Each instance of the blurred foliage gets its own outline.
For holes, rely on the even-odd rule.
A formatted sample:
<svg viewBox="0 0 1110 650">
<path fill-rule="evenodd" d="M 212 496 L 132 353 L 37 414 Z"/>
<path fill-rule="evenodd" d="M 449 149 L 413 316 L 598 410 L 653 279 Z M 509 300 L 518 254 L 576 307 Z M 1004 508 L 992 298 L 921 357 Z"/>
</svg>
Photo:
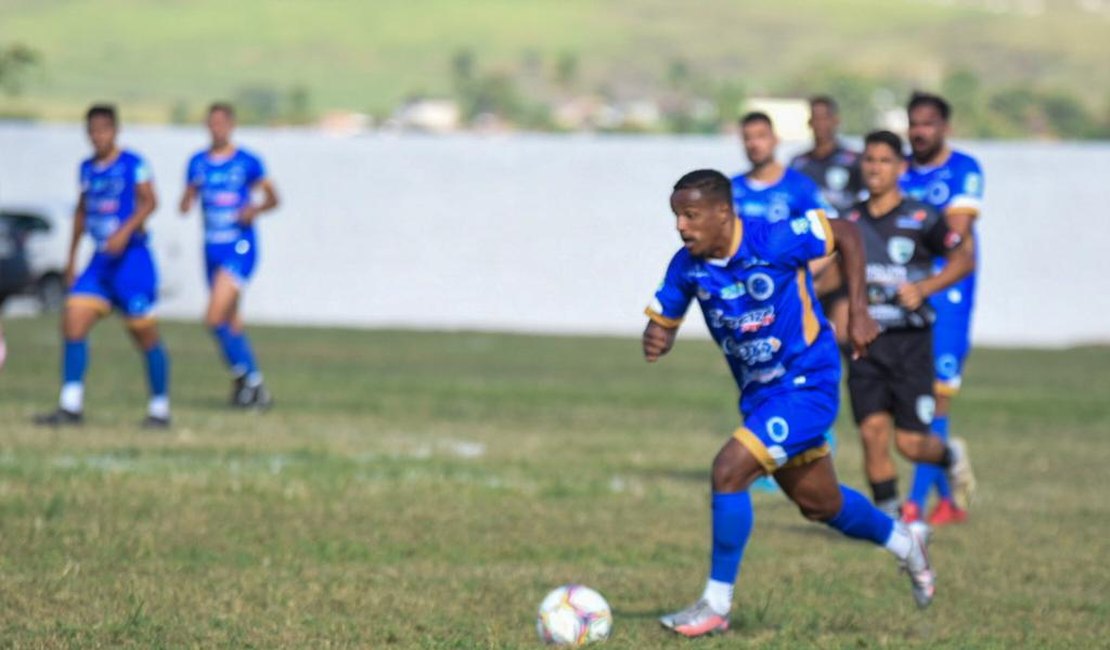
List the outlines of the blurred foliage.
<svg viewBox="0 0 1110 650">
<path fill-rule="evenodd" d="M 11 45 L 0 47 L 0 91 L 10 95 L 18 95 L 23 89 L 28 73 L 40 65 L 42 57 L 38 51 L 25 45 L 16 43 Z"/>
</svg>

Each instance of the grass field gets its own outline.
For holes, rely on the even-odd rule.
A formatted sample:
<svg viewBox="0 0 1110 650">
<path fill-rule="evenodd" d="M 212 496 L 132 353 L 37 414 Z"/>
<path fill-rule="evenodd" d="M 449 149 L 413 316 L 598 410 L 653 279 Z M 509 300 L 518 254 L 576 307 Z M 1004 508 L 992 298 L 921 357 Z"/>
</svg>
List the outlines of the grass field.
<svg viewBox="0 0 1110 650">
<path fill-rule="evenodd" d="M 26 424 L 33 413 L 51 407 L 57 390 L 55 325 L 48 319 L 7 321 L 11 358 L 0 378 L 0 647 L 213 647 L 526 648 L 535 646 L 534 609 L 547 589 L 571 580 L 594 586 L 610 600 L 616 619 L 610 648 L 687 647 L 658 628 L 654 617 L 699 595 L 707 564 L 707 467 L 715 449 L 735 424 L 732 388 L 712 345 L 687 339 L 658 367 L 641 362 L 637 340 L 381 331 L 255 328 L 255 342 L 278 404 L 270 414 L 233 413 L 223 406 L 228 386 L 211 343 L 198 325 L 169 323 L 164 330 L 173 358 L 175 427 L 164 434 L 137 429 L 144 403 L 141 364 L 114 321 L 103 324 L 93 337 L 86 427 L 79 430 L 42 431 Z M 954 425 L 971 440 L 982 490 L 970 524 L 936 533 L 933 556 L 941 578 L 937 602 L 923 614 L 915 609 L 905 581 L 885 554 L 807 523 L 778 495 L 756 494 L 757 523 L 741 579 L 732 633 L 697 643 L 697 648 L 891 647 L 1007 648 L 1104 646 L 1110 636 L 1107 469 L 1110 464 L 1110 348 L 1059 351 L 977 350 Z M 846 482 L 860 487 L 859 448 L 842 413 L 839 467 Z"/>
<path fill-rule="evenodd" d="M 573 53 L 579 61 L 575 92 L 593 92 L 604 85 L 641 97 L 666 89 L 672 64 L 681 60 L 699 79 L 742 83 L 750 93 L 813 92 L 782 85 L 835 67 L 873 78 L 891 78 L 935 87 L 947 69 L 966 67 L 976 72 L 987 87 L 1014 85 L 1068 90 L 1101 111 L 1110 81 L 1110 40 L 1104 38 L 1108 15 L 1083 12 L 1076 2 L 1042 2 L 1043 14 L 1027 15 L 1025 2 L 902 0 L 778 0 L 774 2 L 703 1 L 684 8 L 663 0 L 560 1 L 452 0 L 330 0 L 326 2 L 188 0 L 0 0 L 0 43 L 23 43 L 43 53 L 43 73 L 31 79 L 25 98 L 5 101 L 13 110 L 26 109 L 49 118 L 75 119 L 91 100 L 114 99 L 126 107 L 125 120 L 167 121 L 173 104 L 182 102 L 198 114 L 214 97 L 230 97 L 243 87 L 264 87 L 283 92 L 302 84 L 309 92 L 314 110 L 338 108 L 389 112 L 405 97 L 417 93 L 444 94 L 452 92 L 451 59 L 459 50 L 473 51 L 480 71 L 513 72 L 523 81 L 551 77 L 558 57 Z"/>
</svg>

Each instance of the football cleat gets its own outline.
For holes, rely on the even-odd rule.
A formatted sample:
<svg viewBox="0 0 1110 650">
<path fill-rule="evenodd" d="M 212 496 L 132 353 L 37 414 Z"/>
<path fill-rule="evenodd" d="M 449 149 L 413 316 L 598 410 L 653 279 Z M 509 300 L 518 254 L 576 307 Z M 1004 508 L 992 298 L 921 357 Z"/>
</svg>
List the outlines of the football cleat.
<svg viewBox="0 0 1110 650">
<path fill-rule="evenodd" d="M 935 575 L 930 563 L 927 550 L 929 528 L 921 521 L 910 524 L 900 523 L 896 524 L 909 534 L 912 540 L 912 546 L 909 556 L 901 563 L 902 569 L 910 578 L 913 596 L 918 608 L 925 608 L 929 606 L 935 596 Z"/>
<path fill-rule="evenodd" d="M 962 510 L 967 510 L 976 488 L 976 483 L 967 450 L 966 444 L 962 439 L 954 437 L 948 441 L 948 446 L 952 455 L 952 463 L 948 469 L 948 476 L 953 494 L 954 505 Z"/>
<path fill-rule="evenodd" d="M 967 511 L 959 508 L 949 499 L 941 499 L 927 519 L 930 526 L 937 527 L 952 524 L 964 523 L 967 519 Z"/>
<path fill-rule="evenodd" d="M 729 630 L 729 620 L 727 616 L 719 614 L 712 609 L 707 600 L 703 599 L 688 608 L 659 618 L 662 625 L 678 634 L 690 638 L 721 633 Z"/>
<path fill-rule="evenodd" d="M 74 412 L 59 408 L 52 412 L 36 415 L 33 419 L 34 424 L 42 426 L 60 427 L 61 426 L 79 426 L 83 424 L 83 414 L 80 412 Z"/>
<path fill-rule="evenodd" d="M 912 501 L 906 501 L 901 507 L 900 520 L 905 523 L 909 524 L 921 520 L 921 511 L 918 505 Z"/>
</svg>

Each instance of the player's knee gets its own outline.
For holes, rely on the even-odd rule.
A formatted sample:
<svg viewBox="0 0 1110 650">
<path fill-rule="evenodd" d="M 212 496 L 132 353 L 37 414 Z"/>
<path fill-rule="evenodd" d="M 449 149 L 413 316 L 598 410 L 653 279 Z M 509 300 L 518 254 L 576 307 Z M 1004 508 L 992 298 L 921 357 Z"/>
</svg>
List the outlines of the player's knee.
<svg viewBox="0 0 1110 650">
<path fill-rule="evenodd" d="M 926 439 L 926 433 L 906 432 L 899 431 L 896 436 L 895 441 L 896 447 L 899 453 L 910 460 L 920 460 L 925 450 L 924 444 Z"/>
<path fill-rule="evenodd" d="M 712 468 L 712 484 L 715 492 L 730 492 L 744 489 L 743 465 L 734 445 L 727 445 L 715 457 Z"/>
<path fill-rule="evenodd" d="M 886 427 L 877 422 L 869 420 L 864 420 L 860 426 L 860 432 L 861 440 L 866 447 L 875 448 L 886 445 L 887 440 L 887 432 Z"/>
<path fill-rule="evenodd" d="M 834 518 L 839 512 L 841 508 L 841 503 L 838 494 L 836 499 L 828 498 L 812 497 L 800 499 L 796 503 L 802 516 L 809 520 L 817 522 L 825 522 Z"/>
</svg>

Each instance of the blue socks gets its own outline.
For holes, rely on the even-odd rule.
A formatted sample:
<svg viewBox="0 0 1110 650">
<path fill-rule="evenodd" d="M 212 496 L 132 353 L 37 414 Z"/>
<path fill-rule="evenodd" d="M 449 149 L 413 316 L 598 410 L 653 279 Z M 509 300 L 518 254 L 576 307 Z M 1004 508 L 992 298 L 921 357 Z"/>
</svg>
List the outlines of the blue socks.
<svg viewBox="0 0 1110 650">
<path fill-rule="evenodd" d="M 218 342 L 226 363 L 236 377 L 246 377 L 257 376 L 258 371 L 249 342 L 244 332 L 234 333 L 228 324 L 222 324 L 212 328 L 212 333 Z"/>
<path fill-rule="evenodd" d="M 164 397 L 168 395 L 169 371 L 169 358 L 160 339 L 153 347 L 145 352 L 145 357 L 149 390 L 152 397 Z"/>
<path fill-rule="evenodd" d="M 916 464 L 909 500 L 915 503 L 923 510 L 928 499 L 929 493 L 933 486 L 937 486 L 939 496 L 943 499 L 951 499 L 951 490 L 945 470 L 938 466 L 930 464 Z M 931 426 L 933 432 L 944 440 L 948 440 L 948 415 L 937 415 L 934 419 Z"/>
<path fill-rule="evenodd" d="M 712 534 L 713 538 L 710 579 L 732 585 L 736 580 L 742 555 L 754 524 L 754 514 L 750 494 L 746 491 L 734 493 L 713 493 L 712 498 Z"/>
<path fill-rule="evenodd" d="M 826 522 L 829 526 L 852 538 L 867 540 L 881 546 L 885 545 L 891 535 L 894 524 L 894 520 L 871 504 L 868 499 L 858 492 L 842 484 L 840 488 L 843 502 L 840 512 L 830 520 Z"/>
<path fill-rule="evenodd" d="M 83 380 L 87 366 L 88 346 L 86 338 L 72 341 L 66 340 L 64 344 L 63 361 L 63 384 L 83 383 Z"/>
</svg>

